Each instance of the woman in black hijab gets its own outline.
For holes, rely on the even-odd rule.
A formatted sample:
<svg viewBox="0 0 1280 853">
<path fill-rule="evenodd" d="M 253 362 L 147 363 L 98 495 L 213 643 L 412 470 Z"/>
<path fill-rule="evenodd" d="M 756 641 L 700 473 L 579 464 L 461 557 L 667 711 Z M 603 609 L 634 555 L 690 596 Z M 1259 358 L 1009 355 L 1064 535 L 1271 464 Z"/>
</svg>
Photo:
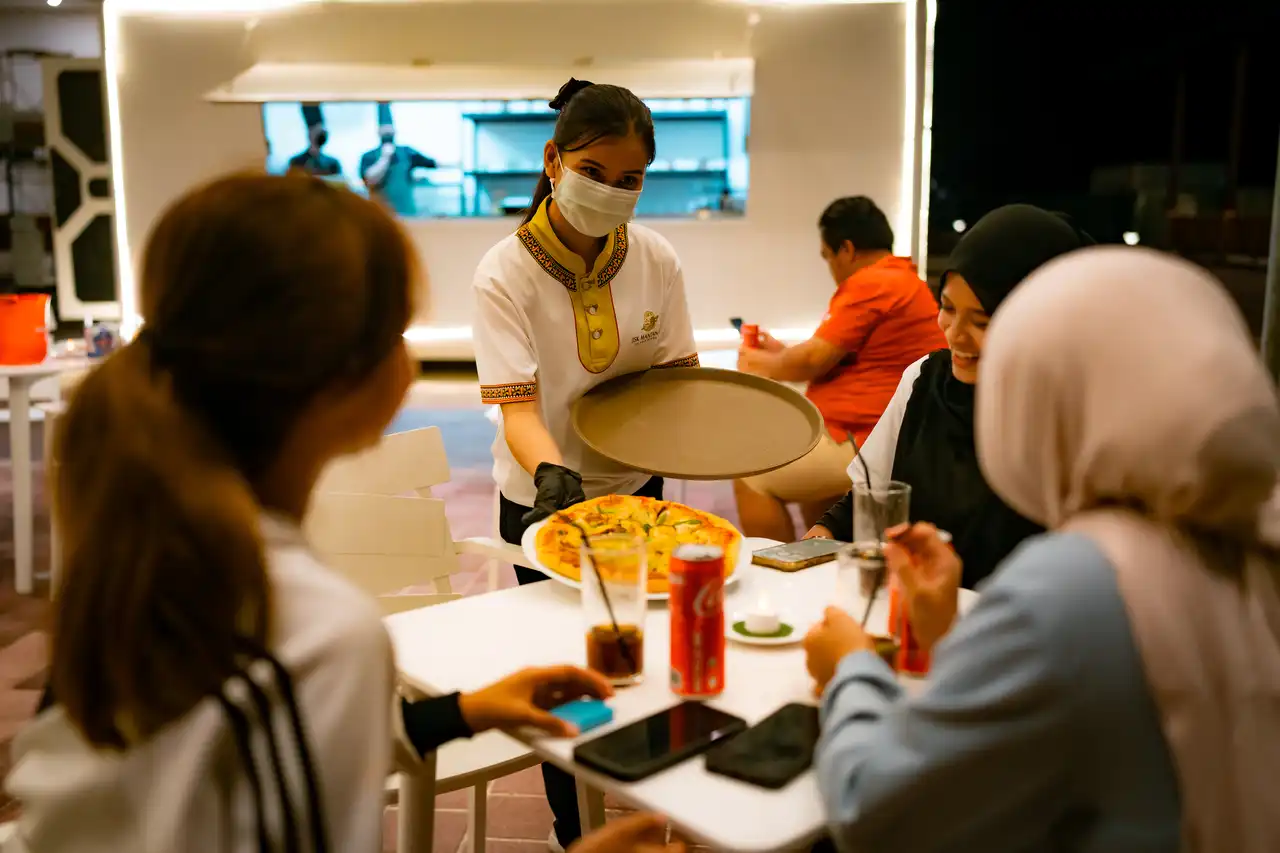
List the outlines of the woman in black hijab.
<svg viewBox="0 0 1280 853">
<path fill-rule="evenodd" d="M 1012 290 L 1035 269 L 1056 257 L 1095 242 L 1063 217 L 1028 205 L 1008 205 L 985 215 L 957 244 L 942 278 L 939 323 L 947 337 L 948 348 L 932 353 L 906 370 L 895 396 L 848 471 L 857 483 L 868 477 L 875 484 L 891 479 L 911 485 L 911 521 L 926 521 L 952 533 L 953 544 L 963 563 L 962 587 L 971 588 L 992 573 L 997 565 L 1022 541 L 1042 530 L 1002 503 L 985 482 L 976 457 L 973 421 L 975 386 L 985 329 L 990 317 Z M 805 538 L 821 537 L 847 541 L 853 539 L 852 490 L 829 510 Z"/>
</svg>

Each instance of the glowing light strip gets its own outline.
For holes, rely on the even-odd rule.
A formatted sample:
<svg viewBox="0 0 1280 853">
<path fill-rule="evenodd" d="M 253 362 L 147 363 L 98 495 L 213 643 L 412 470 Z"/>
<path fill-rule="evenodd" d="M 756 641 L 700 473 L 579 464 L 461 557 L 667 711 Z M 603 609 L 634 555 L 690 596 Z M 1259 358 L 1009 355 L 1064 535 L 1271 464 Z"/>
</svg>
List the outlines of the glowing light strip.
<svg viewBox="0 0 1280 853">
<path fill-rule="evenodd" d="M 917 114 L 916 19 L 919 0 L 907 0 L 904 11 L 903 140 L 899 208 L 895 230 L 895 254 L 902 256 L 913 255 L 912 225 L 916 220 L 916 209 L 914 187 L 918 173 L 916 156 Z"/>
<path fill-rule="evenodd" d="M 106 0 L 104 6 L 113 6 L 116 13 L 141 13 L 157 15 L 182 15 L 229 14 L 236 15 L 275 12 L 318 3 L 324 0 Z"/>
<path fill-rule="evenodd" d="M 469 326 L 440 327 L 421 325 L 415 325 L 406 330 L 404 338 L 412 343 L 430 344 L 468 342 L 473 339 L 473 329 Z M 693 336 L 698 344 L 717 343 L 736 345 L 740 338 L 738 332 L 731 328 L 696 329 Z M 817 328 L 805 327 L 771 329 L 770 333 L 777 339 L 788 344 L 798 343 L 809 339 Z"/>
<path fill-rule="evenodd" d="M 922 274 L 927 274 L 929 225 L 931 194 L 931 160 L 934 71 L 934 40 L 937 9 L 937 0 L 925 0 L 926 8 L 923 96 L 920 125 L 921 141 L 920 181 L 921 191 L 919 218 L 919 229 L 917 251 Z"/>
<path fill-rule="evenodd" d="M 103 7 L 103 51 L 109 139 L 109 152 L 114 210 L 113 215 L 117 256 L 117 292 L 121 309 L 121 334 L 127 340 L 131 339 L 141 322 L 127 224 L 120 113 L 119 80 L 121 72 L 121 51 L 117 0 L 106 0 Z"/>
<path fill-rule="evenodd" d="M 846 5 L 890 5 L 904 2 L 904 0 L 717 0 L 722 4 L 745 5 L 771 7 L 800 7 Z"/>
</svg>

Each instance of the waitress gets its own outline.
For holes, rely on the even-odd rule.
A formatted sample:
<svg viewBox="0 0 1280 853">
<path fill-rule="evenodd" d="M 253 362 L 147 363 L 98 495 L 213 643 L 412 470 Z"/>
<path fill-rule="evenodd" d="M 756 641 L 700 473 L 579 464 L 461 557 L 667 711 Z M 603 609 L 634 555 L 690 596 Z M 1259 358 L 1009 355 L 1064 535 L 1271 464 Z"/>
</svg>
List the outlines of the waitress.
<svg viewBox="0 0 1280 853">
<path fill-rule="evenodd" d="M 628 89 L 570 79 L 548 105 L 559 112 L 553 136 L 544 147 L 544 169 L 523 225 L 485 254 L 475 274 L 474 342 L 483 403 L 502 406 L 502 420 L 493 446 L 495 479 L 500 489 L 499 531 L 506 542 L 519 544 L 528 526 L 589 497 L 617 494 L 662 498 L 663 480 L 624 467 L 591 451 L 575 434 L 570 419 L 571 405 L 594 387 L 611 378 L 656 367 L 698 366 L 680 263 L 670 244 L 654 231 L 630 223 L 655 149 L 654 124 L 648 107 Z M 549 844 L 553 851 L 569 846 L 580 834 L 575 784 L 571 775 L 543 764 L 547 795 L 557 821 Z M 546 580 L 540 573 L 516 567 L 520 584 Z"/>
</svg>

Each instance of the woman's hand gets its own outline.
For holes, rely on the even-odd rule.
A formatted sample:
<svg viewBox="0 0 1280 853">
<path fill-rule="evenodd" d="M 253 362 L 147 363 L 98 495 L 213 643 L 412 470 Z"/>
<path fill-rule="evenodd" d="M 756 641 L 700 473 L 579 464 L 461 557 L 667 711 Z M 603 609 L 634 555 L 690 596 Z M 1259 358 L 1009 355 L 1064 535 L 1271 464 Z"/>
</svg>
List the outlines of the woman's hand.
<svg viewBox="0 0 1280 853">
<path fill-rule="evenodd" d="M 834 539 L 833 533 L 823 525 L 819 524 L 814 526 L 804 535 L 803 539 Z"/>
<path fill-rule="evenodd" d="M 570 853 L 684 853 L 685 845 L 678 841 L 666 842 L 666 819 L 659 815 L 648 813 L 637 813 L 608 822 L 602 827 L 583 837 L 569 848 Z"/>
<path fill-rule="evenodd" d="M 571 666 L 525 669 L 481 690 L 461 696 L 459 702 L 463 717 L 473 732 L 478 733 L 494 728 L 507 730 L 530 725 L 553 736 L 568 737 L 578 733 L 572 725 L 550 714 L 549 710 L 582 697 L 607 698 L 614 692 L 607 680 L 597 673 Z"/>
<path fill-rule="evenodd" d="M 888 569 L 898 578 L 902 587 L 913 631 L 922 649 L 928 652 L 952 626 L 958 611 L 958 595 L 963 563 L 953 549 L 942 539 L 934 526 L 926 523 L 903 525 L 885 532 L 890 541 L 882 547 Z"/>
<path fill-rule="evenodd" d="M 815 694 L 821 696 L 833 676 L 839 664 L 845 657 L 854 652 L 874 649 L 874 643 L 853 617 L 839 608 L 829 607 L 825 612 L 823 621 L 813 626 L 805 637 L 806 668 L 815 681 Z"/>
</svg>

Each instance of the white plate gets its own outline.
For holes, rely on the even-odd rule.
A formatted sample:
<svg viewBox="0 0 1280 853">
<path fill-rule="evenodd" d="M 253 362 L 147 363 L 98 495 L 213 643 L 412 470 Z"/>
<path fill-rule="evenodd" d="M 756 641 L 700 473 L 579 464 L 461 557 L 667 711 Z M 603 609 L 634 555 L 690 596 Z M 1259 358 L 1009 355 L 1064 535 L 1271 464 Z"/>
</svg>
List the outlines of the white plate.
<svg viewBox="0 0 1280 853">
<path fill-rule="evenodd" d="M 536 537 L 539 530 L 546 524 L 549 518 L 528 527 L 522 537 L 521 545 L 530 567 L 542 573 L 553 580 L 575 589 L 581 589 L 581 583 L 560 574 L 542 565 L 538 559 L 536 549 Z M 752 563 L 753 551 L 744 539 L 739 548 L 738 561 L 724 581 L 726 585 L 734 583 L 741 576 L 743 569 Z M 649 601 L 667 600 L 669 596 L 667 592 L 651 593 L 647 595 Z"/>
<path fill-rule="evenodd" d="M 726 616 L 725 625 L 725 633 L 727 638 L 746 645 L 765 646 L 784 646 L 800 643 L 804 638 L 809 627 L 799 624 L 795 619 L 784 613 L 779 615 L 780 622 L 792 626 L 792 633 L 784 637 L 759 637 L 741 633 L 734 629 L 734 625 L 745 620 L 747 614 L 741 613 Z"/>
</svg>

